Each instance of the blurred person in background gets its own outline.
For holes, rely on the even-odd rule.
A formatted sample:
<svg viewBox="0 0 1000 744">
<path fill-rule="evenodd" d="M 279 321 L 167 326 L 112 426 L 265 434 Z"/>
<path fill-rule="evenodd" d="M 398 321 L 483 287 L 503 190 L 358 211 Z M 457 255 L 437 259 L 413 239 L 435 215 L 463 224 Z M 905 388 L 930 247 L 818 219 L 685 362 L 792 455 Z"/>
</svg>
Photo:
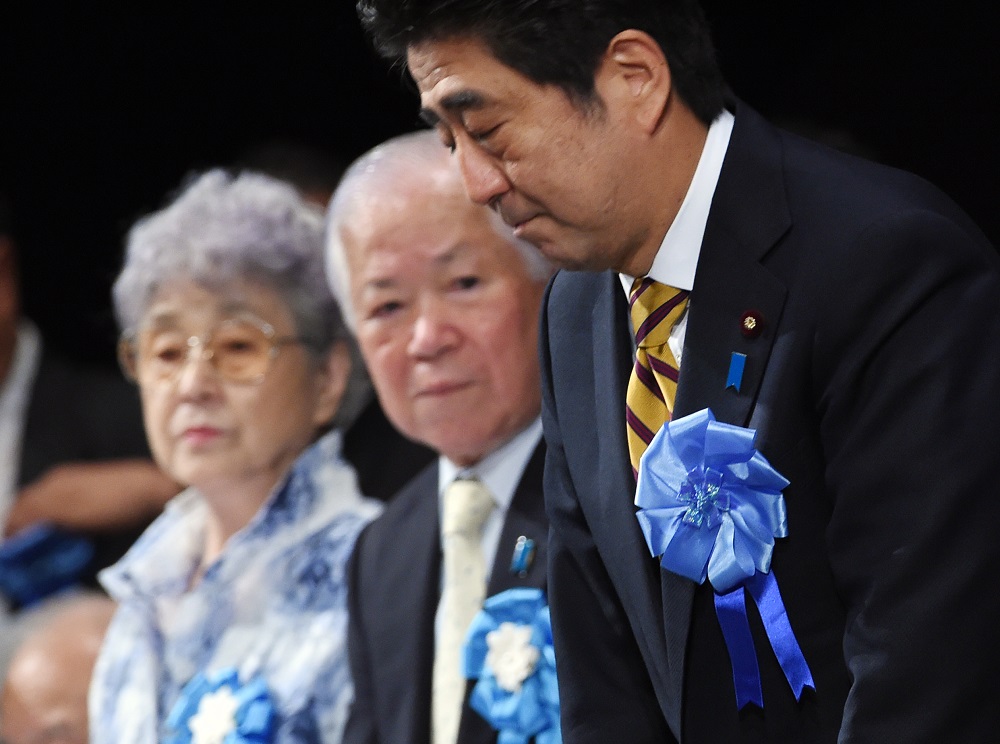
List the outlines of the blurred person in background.
<svg viewBox="0 0 1000 744">
<path fill-rule="evenodd" d="M 347 387 L 350 365 L 341 320 L 323 275 L 323 213 L 302 201 L 292 186 L 249 172 L 234 178 L 217 169 L 195 179 L 168 207 L 139 221 L 129 233 L 124 267 L 113 289 L 116 313 L 122 329 L 121 361 L 139 386 L 146 430 L 156 462 L 187 489 L 171 502 L 123 559 L 100 576 L 105 587 L 119 604 L 97 664 L 90 694 L 91 741 L 98 744 L 201 740 L 220 741 L 227 736 L 262 736 L 273 742 L 339 742 L 352 692 L 347 662 L 345 565 L 358 531 L 378 512 L 378 504 L 360 496 L 354 471 L 340 456 L 341 432 L 327 429 L 339 406 L 353 394 Z"/>
<path fill-rule="evenodd" d="M 432 450 L 402 435 L 387 419 L 376 396 L 372 392 L 367 372 L 354 338 L 347 338 L 352 361 L 350 385 L 357 392 L 350 401 L 344 401 L 334 420 L 334 424 L 343 431 L 342 449 L 345 458 L 355 467 L 362 493 L 385 502 L 435 457 Z M 302 143 L 286 140 L 269 140 L 250 148 L 236 163 L 236 168 L 265 174 L 293 185 L 304 200 L 325 210 L 345 170 L 345 163 L 335 155 L 325 150 Z"/>
<path fill-rule="evenodd" d="M 61 356 L 45 344 L 37 327 L 21 313 L 21 295 L 12 209 L 0 193 L 0 523 L 4 536 L 0 549 L 0 672 L 22 632 L 18 613 L 23 606 L 42 602 L 52 593 L 77 583 L 96 587 L 96 572 L 117 560 L 179 487 L 151 461 L 143 432 L 138 397 L 119 373 L 85 367 Z"/>
<path fill-rule="evenodd" d="M 114 602 L 102 595 L 92 594 L 52 602 L 46 615 L 39 620 L 18 648 L 8 670 L 0 699 L 0 743 L 5 744 L 88 744 L 87 708 L 87 693 L 93 667 L 106 630 L 115 609 Z"/>
</svg>

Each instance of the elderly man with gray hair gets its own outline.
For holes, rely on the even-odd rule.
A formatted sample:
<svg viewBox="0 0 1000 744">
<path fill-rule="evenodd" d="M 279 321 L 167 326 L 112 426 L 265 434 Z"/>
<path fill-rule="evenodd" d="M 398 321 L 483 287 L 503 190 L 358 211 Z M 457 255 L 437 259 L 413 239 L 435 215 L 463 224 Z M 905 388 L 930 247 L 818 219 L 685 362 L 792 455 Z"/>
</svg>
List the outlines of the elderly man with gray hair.
<svg viewBox="0 0 1000 744">
<path fill-rule="evenodd" d="M 432 133 L 425 132 L 392 139 L 363 156 L 347 172 L 330 205 L 326 268 L 348 326 L 355 334 L 386 416 L 406 435 L 433 448 L 441 456 L 410 482 L 359 539 L 349 574 L 349 652 L 356 695 L 344 740 L 352 744 L 449 744 L 497 741 L 497 731 L 470 707 L 460 656 L 465 633 L 484 598 L 514 587 L 544 589 L 547 522 L 543 512 L 539 372 L 536 349 L 538 308 L 551 268 L 530 246 L 519 241 L 490 209 L 471 203 L 464 194 L 459 173 Z"/>
</svg>

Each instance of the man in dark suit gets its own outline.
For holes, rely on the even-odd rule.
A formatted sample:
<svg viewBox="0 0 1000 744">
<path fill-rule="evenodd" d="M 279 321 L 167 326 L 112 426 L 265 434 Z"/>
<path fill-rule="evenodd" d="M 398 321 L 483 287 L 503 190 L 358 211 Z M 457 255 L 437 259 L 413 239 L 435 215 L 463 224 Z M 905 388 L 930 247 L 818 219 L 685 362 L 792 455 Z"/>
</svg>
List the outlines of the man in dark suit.
<svg viewBox="0 0 1000 744">
<path fill-rule="evenodd" d="M 37 328 L 21 314 L 16 252 L 9 212 L 0 195 L 0 529 L 3 545 L 4 592 L 0 592 L 0 674 L 22 635 L 37 624 L 51 594 L 71 583 L 97 588 L 96 573 L 119 558 L 177 488 L 149 459 L 136 391 L 118 374 L 84 367 L 59 356 L 45 345 Z M 82 537 L 94 548 L 69 561 L 70 549 L 47 564 L 56 570 L 39 569 L 37 533 L 9 543 L 6 539 L 42 522 L 56 526 L 55 541 L 40 543 L 48 556 L 67 534 L 72 542 Z M 22 604 L 33 604 L 31 611 L 22 611 Z"/>
<path fill-rule="evenodd" d="M 420 91 L 424 117 L 453 150 L 472 199 L 491 206 L 524 238 L 562 266 L 602 273 L 559 273 L 544 302 L 541 338 L 551 599 L 566 742 L 844 742 L 989 741 L 1000 727 L 1000 705 L 989 691 L 1000 656 L 991 638 L 1000 616 L 1000 597 L 988 587 L 1000 568 L 1000 545 L 992 535 L 1000 515 L 995 469 L 1000 447 L 991 432 L 1000 416 L 1000 267 L 992 245 L 947 198 L 914 177 L 837 154 L 774 129 L 745 105 L 731 100 L 718 71 L 703 15 L 695 2 L 500 0 L 361 0 L 358 11 L 384 55 L 404 56 Z M 748 636 L 727 645 L 717 614 L 726 617 L 712 586 L 659 567 L 635 516 L 633 467 L 661 473 L 666 459 L 639 459 L 659 424 L 649 426 L 626 388 L 630 377 L 660 400 L 661 422 L 710 408 L 720 422 L 757 430 L 756 447 L 790 483 L 784 490 L 787 536 L 777 540 L 771 561 L 754 576 L 775 578 L 784 603 L 746 602 L 739 587 Z M 811 684 L 794 692 L 768 641 L 779 605 L 811 673 Z M 764 706 L 737 707 L 734 668 L 744 668 L 754 658 Z M 639 312 L 644 294 L 670 290 L 671 321 L 662 329 Z M 690 497 L 681 530 L 696 528 L 704 489 Z M 644 363 L 649 328 L 662 332 L 659 363 Z"/>
<path fill-rule="evenodd" d="M 36 327 L 21 315 L 16 252 L 11 228 L 0 205 L 0 427 L 3 433 L 0 455 L 0 521 L 7 536 L 44 520 L 71 531 L 85 532 L 95 541 L 98 554 L 89 576 L 117 559 L 177 488 L 150 460 L 136 391 L 119 374 L 83 366 L 60 356 L 45 345 Z"/>
<path fill-rule="evenodd" d="M 457 648 L 449 666 L 458 682 L 451 700 L 441 692 L 448 684 L 438 674 L 448 662 L 449 593 L 448 504 L 452 485 L 467 478 L 485 487 L 491 502 L 469 565 L 481 561 L 486 573 L 479 581 L 486 597 L 514 587 L 545 588 L 547 522 L 543 506 L 539 373 L 537 357 L 537 315 L 550 266 L 529 246 L 518 242 L 489 209 L 470 203 L 448 155 L 429 132 L 392 139 L 361 158 L 347 172 L 330 206 L 328 264 L 331 284 L 357 340 L 382 407 L 391 421 L 406 435 L 433 448 L 440 456 L 392 499 L 382 517 L 363 532 L 356 547 L 349 581 L 351 666 L 356 696 L 344 741 L 353 744 L 495 743 L 498 734 L 468 704 L 469 685 L 460 677 Z M 463 638 L 471 616 L 457 629 Z"/>
</svg>

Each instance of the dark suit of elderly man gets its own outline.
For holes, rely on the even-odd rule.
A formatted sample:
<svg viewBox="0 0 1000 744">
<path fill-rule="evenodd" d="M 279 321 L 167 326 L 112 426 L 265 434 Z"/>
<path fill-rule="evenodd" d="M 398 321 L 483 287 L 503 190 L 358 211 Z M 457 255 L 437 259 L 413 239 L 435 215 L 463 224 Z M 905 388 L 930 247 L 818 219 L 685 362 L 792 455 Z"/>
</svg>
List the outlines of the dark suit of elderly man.
<svg viewBox="0 0 1000 744">
<path fill-rule="evenodd" d="M 507 0 L 360 0 L 361 18 L 385 55 L 406 57 L 427 120 L 453 150 L 472 200 L 490 205 L 525 239 L 570 271 L 557 274 L 544 301 L 541 338 L 551 602 L 566 742 L 862 742 L 985 741 L 995 739 L 1000 717 L 992 682 L 1000 657 L 991 638 L 1000 616 L 1000 596 L 988 588 L 1000 569 L 1000 545 L 993 536 L 1000 514 L 995 472 L 1000 440 L 990 434 L 1000 415 L 1000 269 L 993 246 L 952 202 L 920 179 L 826 150 L 769 126 L 747 105 L 732 100 L 719 73 L 703 15 L 694 0 Z M 680 468 L 699 447 L 689 415 L 710 408 L 732 444 L 745 426 L 757 430 L 755 447 L 789 483 L 769 514 L 755 513 L 753 528 L 735 495 L 761 468 Z M 696 542 L 737 526 L 702 556 Z M 735 565 L 748 574 L 734 585 L 721 578 Z M 760 543 L 743 555 L 733 546 L 750 535 Z M 753 498 L 772 498 L 755 484 Z"/>
<path fill-rule="evenodd" d="M 550 268 L 532 248 L 515 240 L 509 228 L 487 209 L 467 200 L 459 174 L 434 135 L 426 132 L 389 141 L 361 158 L 347 173 L 331 204 L 328 261 L 331 283 L 358 342 L 383 409 L 402 433 L 433 448 L 440 456 L 391 500 L 384 515 L 363 532 L 357 545 L 350 575 L 350 655 L 356 697 L 344 740 L 353 744 L 455 744 L 496 742 L 497 734 L 468 704 L 469 685 L 461 678 L 452 700 L 443 694 L 442 667 L 458 673 L 458 655 L 446 656 L 450 619 L 447 535 L 449 492 L 458 481 L 483 486 L 489 503 L 475 552 L 484 569 L 484 597 L 517 587 L 545 589 L 547 522 L 543 508 L 539 370 L 536 350 L 538 309 Z M 469 617 L 460 622 L 463 636 Z"/>
</svg>

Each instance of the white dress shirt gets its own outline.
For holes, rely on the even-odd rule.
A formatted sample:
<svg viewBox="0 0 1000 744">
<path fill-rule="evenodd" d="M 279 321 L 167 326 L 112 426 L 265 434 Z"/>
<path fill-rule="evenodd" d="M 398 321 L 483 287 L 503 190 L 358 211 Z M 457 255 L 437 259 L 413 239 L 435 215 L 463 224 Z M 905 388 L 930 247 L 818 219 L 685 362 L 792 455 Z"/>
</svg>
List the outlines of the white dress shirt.
<svg viewBox="0 0 1000 744">
<path fill-rule="evenodd" d="M 11 366 L 5 380 L 0 381 L 0 526 L 5 524 L 7 515 L 16 498 L 22 442 L 28 406 L 41 354 L 41 338 L 38 329 L 28 321 L 22 321 L 19 325 Z"/>
<path fill-rule="evenodd" d="M 487 585 L 492 574 L 493 566 L 506 516 L 523 473 L 542 436 L 542 424 L 539 416 L 526 428 L 498 449 L 488 455 L 474 466 L 463 468 L 444 457 L 439 457 L 438 509 L 439 515 L 443 513 L 443 496 L 445 488 L 458 477 L 476 477 L 483 483 L 492 495 L 496 506 L 484 525 L 482 545 L 487 573 Z M 441 619 L 441 605 L 440 597 L 435 618 L 435 637 L 437 635 Z M 511 557 L 515 546 L 510 545 Z"/>
<path fill-rule="evenodd" d="M 724 111 L 713 122 L 708 131 L 706 141 L 691 183 L 679 210 L 661 243 L 647 276 L 655 281 L 684 290 L 692 289 L 710 209 L 736 118 L 730 111 Z M 682 354 L 688 314 L 687 309 L 672 329 L 668 343 L 679 366 L 682 362 Z M 635 277 L 619 274 L 627 298 L 630 294 Z"/>
</svg>

